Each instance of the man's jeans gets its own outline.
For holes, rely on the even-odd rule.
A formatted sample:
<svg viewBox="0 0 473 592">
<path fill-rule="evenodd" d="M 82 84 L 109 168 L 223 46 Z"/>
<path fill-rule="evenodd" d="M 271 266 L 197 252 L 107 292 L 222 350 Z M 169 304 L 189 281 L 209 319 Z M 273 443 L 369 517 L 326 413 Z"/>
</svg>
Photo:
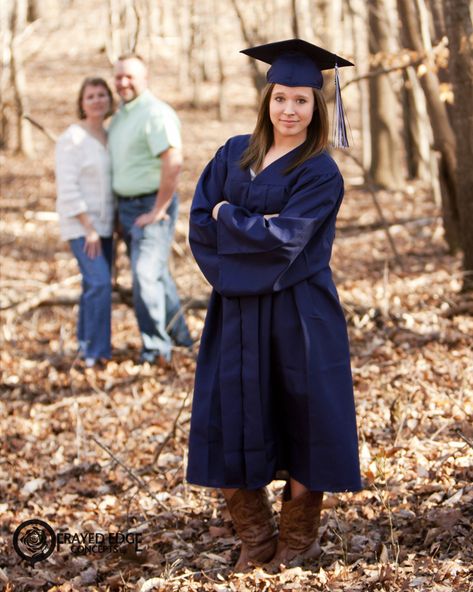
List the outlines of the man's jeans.
<svg viewBox="0 0 473 592">
<path fill-rule="evenodd" d="M 82 293 L 80 298 L 77 336 L 81 350 L 85 358 L 110 358 L 111 354 L 111 292 L 112 238 L 101 238 L 102 253 L 93 259 L 84 252 L 85 238 L 80 237 L 69 241 L 70 247 L 78 262 L 82 276 Z"/>
<path fill-rule="evenodd" d="M 133 298 L 135 312 L 142 338 L 143 345 L 142 358 L 151 362 L 157 355 L 169 360 L 171 356 L 171 337 L 179 345 L 189 346 L 193 343 L 180 308 L 180 302 L 176 287 L 168 269 L 168 261 L 173 239 L 178 207 L 178 197 L 174 196 L 167 210 L 169 218 L 140 228 L 134 225 L 135 220 L 142 214 L 151 211 L 155 203 L 156 193 L 137 198 L 120 198 L 118 203 L 119 217 L 131 262 L 133 281 Z M 167 333 L 166 328 L 169 322 L 173 323 L 170 330 L 171 336 Z"/>
</svg>

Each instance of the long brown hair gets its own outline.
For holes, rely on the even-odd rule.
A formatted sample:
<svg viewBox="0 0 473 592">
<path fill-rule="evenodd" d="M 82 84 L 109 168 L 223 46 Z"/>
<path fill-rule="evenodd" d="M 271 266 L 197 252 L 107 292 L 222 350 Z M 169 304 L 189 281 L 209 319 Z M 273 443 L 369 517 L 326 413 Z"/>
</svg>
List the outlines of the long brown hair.
<svg viewBox="0 0 473 592">
<path fill-rule="evenodd" d="M 249 146 L 244 153 L 239 165 L 244 169 L 252 166 L 255 171 L 260 171 L 264 158 L 274 141 L 274 133 L 269 111 L 269 106 L 273 89 L 276 84 L 270 83 L 265 86 L 262 92 L 256 125 L 250 140 Z M 308 159 L 323 151 L 327 147 L 329 130 L 328 112 L 324 96 L 320 90 L 313 88 L 315 103 L 314 113 L 311 121 L 307 129 L 307 138 L 296 153 L 295 157 L 284 173 L 287 174 Z"/>
</svg>

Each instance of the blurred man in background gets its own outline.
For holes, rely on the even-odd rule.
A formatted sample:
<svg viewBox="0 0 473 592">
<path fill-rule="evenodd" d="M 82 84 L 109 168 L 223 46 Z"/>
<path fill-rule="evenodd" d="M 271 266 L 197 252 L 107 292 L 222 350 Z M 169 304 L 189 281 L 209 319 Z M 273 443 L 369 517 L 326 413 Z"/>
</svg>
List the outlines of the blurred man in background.
<svg viewBox="0 0 473 592">
<path fill-rule="evenodd" d="M 113 188 L 118 200 L 119 217 L 131 262 L 133 281 L 133 299 L 135 312 L 142 338 L 141 360 L 151 362 L 161 358 L 169 362 L 171 356 L 172 340 L 177 345 L 188 347 L 192 346 L 192 340 L 180 309 L 179 298 L 175 284 L 169 272 L 168 261 L 173 239 L 178 209 L 176 190 L 182 162 L 180 123 L 176 113 L 169 105 L 155 97 L 148 88 L 147 71 L 146 65 L 139 55 L 129 54 L 120 57 L 114 65 L 115 87 L 123 102 L 113 118 L 109 130 L 109 147 L 112 160 L 112 172 Z M 170 335 L 165 328 L 170 324 Z"/>
</svg>

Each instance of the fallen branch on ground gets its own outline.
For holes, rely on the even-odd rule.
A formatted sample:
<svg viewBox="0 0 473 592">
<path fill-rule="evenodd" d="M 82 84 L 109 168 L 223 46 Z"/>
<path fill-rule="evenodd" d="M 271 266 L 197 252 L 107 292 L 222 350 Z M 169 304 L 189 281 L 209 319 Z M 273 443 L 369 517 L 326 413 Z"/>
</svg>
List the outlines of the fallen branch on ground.
<svg viewBox="0 0 473 592">
<path fill-rule="evenodd" d="M 76 283 L 80 281 L 82 276 L 79 274 L 71 276 L 61 281 L 44 287 L 37 292 L 34 296 L 0 307 L 0 310 L 14 309 L 14 311 L 17 315 L 21 315 L 37 307 L 50 298 L 52 294 L 53 294 L 60 289 Z"/>
<path fill-rule="evenodd" d="M 144 481 L 131 469 L 122 461 L 116 457 L 112 451 L 92 434 L 91 433 L 90 438 L 112 458 L 117 464 L 123 468 L 130 477 L 139 487 L 147 492 L 156 502 L 162 509 L 168 512 L 169 508 L 160 500 L 157 497 L 151 490 L 148 484 Z"/>
<path fill-rule="evenodd" d="M 40 290 L 32 298 L 26 298 L 0 306 L 0 311 L 9 310 L 17 315 L 21 315 L 34 309 L 43 306 L 53 306 L 57 305 L 72 306 L 79 303 L 80 295 L 80 289 L 66 289 L 68 285 L 81 281 L 81 275 L 76 275 L 50 286 L 46 286 Z M 112 298 L 112 303 L 123 303 L 133 307 L 132 289 L 117 285 L 113 287 Z M 182 299 L 182 310 L 191 309 L 191 310 L 206 309 L 208 304 L 208 298 L 196 298 L 188 297 Z"/>
<path fill-rule="evenodd" d="M 347 152 L 347 156 L 353 160 L 362 170 L 365 178 L 366 186 L 372 198 L 373 203 L 377 212 L 381 225 L 385 233 L 395 259 L 402 271 L 403 265 L 402 259 L 396 247 L 390 231 L 389 225 L 383 213 L 377 197 L 373 182 L 368 171 L 364 167 L 362 162 L 352 154 Z"/>
<path fill-rule="evenodd" d="M 473 444 L 472 440 L 471 440 L 463 434 L 463 432 L 458 428 L 454 430 L 462 440 L 464 440 L 473 450 Z"/>
<path fill-rule="evenodd" d="M 382 221 L 365 224 L 359 224 L 339 226 L 337 229 L 337 236 L 347 238 L 357 235 L 373 232 L 382 229 L 384 230 L 384 225 Z M 423 226 L 428 225 L 440 220 L 440 216 L 427 216 L 429 217 L 410 218 L 395 220 L 391 222 L 386 222 L 389 228 L 397 226 L 404 226 L 408 225 Z"/>
<path fill-rule="evenodd" d="M 164 439 L 159 445 L 156 450 L 155 455 L 151 464 L 150 468 L 156 465 L 163 450 L 169 441 L 175 438 L 176 431 L 178 422 L 181 415 L 186 406 L 190 395 L 190 391 L 188 391 L 178 412 L 175 418 L 171 429 L 168 433 Z"/>
</svg>

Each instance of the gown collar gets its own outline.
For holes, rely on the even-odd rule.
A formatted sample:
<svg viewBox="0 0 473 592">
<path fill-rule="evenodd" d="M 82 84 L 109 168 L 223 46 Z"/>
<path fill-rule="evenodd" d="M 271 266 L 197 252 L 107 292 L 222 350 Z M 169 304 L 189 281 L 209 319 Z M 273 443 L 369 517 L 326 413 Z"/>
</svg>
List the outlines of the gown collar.
<svg viewBox="0 0 473 592">
<path fill-rule="evenodd" d="M 276 169 L 278 165 L 280 166 L 284 165 L 284 161 L 291 156 L 303 145 L 301 144 L 294 148 L 273 161 L 263 169 L 257 173 L 250 167 L 249 172 L 252 181 L 258 179 L 274 166 Z"/>
</svg>

